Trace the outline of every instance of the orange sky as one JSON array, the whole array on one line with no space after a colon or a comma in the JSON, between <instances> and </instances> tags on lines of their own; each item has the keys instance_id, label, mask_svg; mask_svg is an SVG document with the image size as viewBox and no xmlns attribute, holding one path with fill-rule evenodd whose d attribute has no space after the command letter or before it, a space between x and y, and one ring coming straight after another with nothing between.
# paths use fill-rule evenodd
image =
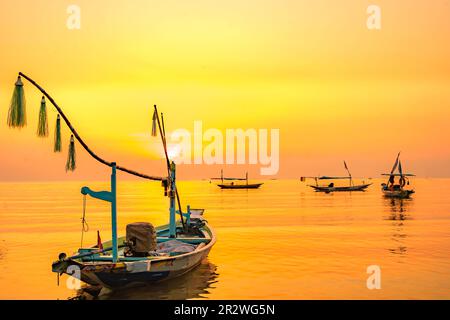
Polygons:
<instances>
[{"instance_id":1,"label":"orange sky","mask_svg":"<svg viewBox=\"0 0 450 320\"><path fill-rule=\"evenodd\" d=\"M63 130L63 154L52 154L52 138L42 140L35 136L41 94L25 82L29 126L21 130L9 129L6 124L7 113L17 71L21 71L32 77L50 93L65 111L81 135L95 151L107 159L152 174L163 174L159 140L146 139L151 127L151 106L156 103L165 114L168 132L180 128L192 129L194 120L202 120L205 128L280 128L280 177L297 178L302 175L343 173L342 160L346 159L355 176L376 176L391 167L398 151L403 151L404 168L421 176L450 176L450 125L450 0L424 1L350 0L343 2L331 0L301 1L274 0L220 1L203 0L189 1L119 1L111 0L81 1L25 0L0 3L0 135L0 180L105 179L108 171L87 157L78 144L78 171L66 175L64 170L69 133ZM217 174L219 166L180 167L179 173L182 178L205 178ZM366 26L368 4L378 4L382 11L382 30L370 31ZM66 29L67 6L74 3L81 7L81 30ZM224 170L231 175L243 175L247 169L256 178L260 166L231 166ZM52 137L56 114L49 105L49 125Z\"/></svg>"}]
</instances>

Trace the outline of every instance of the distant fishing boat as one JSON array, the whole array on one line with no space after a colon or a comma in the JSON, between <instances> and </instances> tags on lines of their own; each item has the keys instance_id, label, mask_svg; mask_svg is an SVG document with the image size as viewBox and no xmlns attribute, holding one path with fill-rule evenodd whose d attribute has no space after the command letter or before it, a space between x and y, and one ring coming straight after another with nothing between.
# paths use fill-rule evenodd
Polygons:
<instances>
[{"instance_id":1,"label":"distant fishing boat","mask_svg":"<svg viewBox=\"0 0 450 320\"><path fill-rule=\"evenodd\" d=\"M71 132L66 170L75 171L75 141L78 141L88 154L101 163L111 168L110 191L94 191L85 186L80 189L84 198L81 239L81 244L78 252L69 257L64 253L60 253L57 261L52 263L52 271L58 274L58 281L61 274L80 275L79 280L92 285L98 285L110 288L118 288L138 284L169 279L185 274L200 264L207 256L216 241L215 233L203 217L204 209L191 209L189 205L183 211L176 183L176 165L168 156L163 115L159 115L155 104L153 115L152 136L156 136L156 131L158 127L164 149L167 167L167 176L160 177L147 175L118 165L114 162L107 161L95 154L80 137L66 116L50 95L34 81L22 73L19 74L8 116L8 126L21 128L26 124L24 92L21 77L26 79L42 92L42 96L37 135L43 137L48 135L48 128L45 96L57 110L54 152L61 152L61 117ZM130 223L126 227L126 235L121 237L117 236L117 215L116 174L117 170L149 180L160 181L164 189L164 195L169 198L169 223L155 228L152 224L145 222ZM110 241L102 242L97 230L97 244L89 247L83 247L83 236L86 231L85 209L87 195L111 204L111 229L112 237ZM180 219L175 218L178 213Z\"/></svg>"},{"instance_id":2,"label":"distant fishing boat","mask_svg":"<svg viewBox=\"0 0 450 320\"><path fill-rule=\"evenodd\" d=\"M221 170L221 177L219 178L212 178L209 180L221 180L222 183L216 185L222 189L258 189L264 183L249 183L248 176L248 172L246 173L246 177L244 178L238 178L224 177L223 172L223 170ZM245 181L245 183L237 183L234 181ZM229 183L225 183L225 181L232 181Z\"/></svg>"},{"instance_id":3,"label":"distant fishing boat","mask_svg":"<svg viewBox=\"0 0 450 320\"><path fill-rule=\"evenodd\" d=\"M344 166L348 173L348 176L328 176L308 177L301 177L301 181L306 181L307 178L315 179L315 185L307 185L314 189L315 191L328 193L335 192L363 191L364 191L373 183L364 183L359 185L355 185L351 174L345 161L344 162ZM329 184L324 186L319 185L319 181L326 181L329 180L349 180L349 186L335 186L334 182L329 183Z\"/></svg>"},{"instance_id":4,"label":"distant fishing boat","mask_svg":"<svg viewBox=\"0 0 450 320\"><path fill-rule=\"evenodd\" d=\"M331 182L329 186L325 186L309 185L309 186L319 192L324 192L328 193L332 192L351 191L363 191L368 188L371 184L366 184L351 186L336 186L332 183ZM342 177L319 177L318 180L325 179L345 179Z\"/></svg>"},{"instance_id":5,"label":"distant fishing boat","mask_svg":"<svg viewBox=\"0 0 450 320\"><path fill-rule=\"evenodd\" d=\"M393 167L389 174L381 174L384 176L389 176L388 183L382 183L382 192L385 197L392 198L402 198L400 199L409 198L415 191L412 189L405 189L404 187L410 184L409 178L416 175L409 173L403 173L402 167L400 159L400 152L399 152ZM398 167L398 173L395 172ZM398 176L398 182L395 181Z\"/></svg>"}]
</instances>

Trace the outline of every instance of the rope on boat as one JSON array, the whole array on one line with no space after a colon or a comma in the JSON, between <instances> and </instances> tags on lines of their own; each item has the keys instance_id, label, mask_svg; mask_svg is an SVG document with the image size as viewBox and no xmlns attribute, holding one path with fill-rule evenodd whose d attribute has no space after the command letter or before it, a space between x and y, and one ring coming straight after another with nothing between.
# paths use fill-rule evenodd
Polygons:
<instances>
[{"instance_id":1,"label":"rope on boat","mask_svg":"<svg viewBox=\"0 0 450 320\"><path fill-rule=\"evenodd\" d=\"M72 125L69 120L51 96L38 84L34 80L30 78L26 75L19 71L19 75L26 79L45 95L61 116L67 125L74 136L77 140L90 155L95 159L101 163L110 167L112 167L112 163L103 159L92 151L89 147L82 139ZM116 164L116 169L127 173L136 176L150 180L161 181L165 178L156 176L152 176L145 174L117 165Z\"/></svg>"},{"instance_id":2,"label":"rope on boat","mask_svg":"<svg viewBox=\"0 0 450 320\"><path fill-rule=\"evenodd\" d=\"M58 113L63 119L75 138L92 157L99 162L110 167L113 166L112 162L107 161L93 152L80 136L62 110L51 96L38 84L32 79L20 71L19 75L26 79L38 89L51 103L54 106ZM154 107L154 114L153 121L157 120L158 125L164 148L168 172L168 176L170 179L170 161L168 156L163 115L161 113L161 121L158 113L156 105ZM116 164L116 169L135 176L150 180L161 181L168 179L164 177L152 176L129 169ZM180 197L177 188L175 188L176 198L179 210L180 219L184 230L186 228L181 205ZM83 214L83 231L85 227L84 212ZM154 130L152 127L152 136Z\"/></svg>"},{"instance_id":3,"label":"rope on boat","mask_svg":"<svg viewBox=\"0 0 450 320\"><path fill-rule=\"evenodd\" d=\"M84 233L89 231L89 226L87 222L85 217L86 213L86 195L83 195L83 211L81 221L82 219L81 239L80 248L83 248L83 245Z\"/></svg>"}]
</instances>

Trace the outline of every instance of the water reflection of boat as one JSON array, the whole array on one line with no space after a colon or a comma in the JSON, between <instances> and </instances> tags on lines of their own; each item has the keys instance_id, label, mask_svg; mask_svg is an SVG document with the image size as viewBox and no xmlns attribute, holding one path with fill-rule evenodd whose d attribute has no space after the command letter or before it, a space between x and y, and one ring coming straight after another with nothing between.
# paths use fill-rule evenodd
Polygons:
<instances>
[{"instance_id":1,"label":"water reflection of boat","mask_svg":"<svg viewBox=\"0 0 450 320\"><path fill-rule=\"evenodd\" d=\"M409 209L410 204L412 201L411 199L393 198L386 198L386 204L387 202L390 209L390 216L389 214L388 220L398 221L409 220L410 218L409 214L407 212L408 207Z\"/></svg>"},{"instance_id":2,"label":"water reflection of boat","mask_svg":"<svg viewBox=\"0 0 450 320\"><path fill-rule=\"evenodd\" d=\"M403 255L407 253L406 239L408 237L405 231L404 225L406 220L412 219L408 213L408 209L412 201L411 199L393 198L385 198L386 205L389 209L389 214L386 219L392 221L393 232L391 238L395 245L387 250L394 255Z\"/></svg>"},{"instance_id":3,"label":"water reflection of boat","mask_svg":"<svg viewBox=\"0 0 450 320\"><path fill-rule=\"evenodd\" d=\"M108 299L119 300L175 300L198 299L206 298L210 292L213 284L217 282L218 275L216 272L217 266L206 260L193 270L186 274L168 281L158 282L148 285L103 292L96 299L106 300ZM98 294L95 287L85 287L78 292L77 299L92 299L92 295Z\"/></svg>"}]
</instances>

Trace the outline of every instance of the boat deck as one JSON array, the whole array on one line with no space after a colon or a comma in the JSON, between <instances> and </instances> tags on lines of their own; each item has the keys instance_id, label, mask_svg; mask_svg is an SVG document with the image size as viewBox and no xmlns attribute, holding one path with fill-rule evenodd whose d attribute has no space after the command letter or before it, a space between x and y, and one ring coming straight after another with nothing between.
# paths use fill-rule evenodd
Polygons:
<instances>
[{"instance_id":1,"label":"boat deck","mask_svg":"<svg viewBox=\"0 0 450 320\"><path fill-rule=\"evenodd\" d=\"M212 241L212 233L208 227L201 228L200 230L202 234L196 235L190 235L178 234L176 238L169 238L169 225L164 225L156 228L157 235L156 239L158 244L172 240L176 240L181 242L199 247L203 244L205 245ZM94 247L84 248L80 248L76 254L81 257L74 256L72 260L77 260L83 263L99 263L106 262L111 263L113 259L112 255L103 253L88 254L98 249L96 246ZM172 252L165 254L151 255L143 257L132 257L124 256L124 250L126 238L127 237L123 236L118 238L118 247L119 245L118 255L119 261L126 262L148 260L158 260L165 259L186 253L184 252ZM110 248L113 242L109 241L106 241L102 243L104 248ZM181 222L178 222L177 229L181 230Z\"/></svg>"}]
</instances>

